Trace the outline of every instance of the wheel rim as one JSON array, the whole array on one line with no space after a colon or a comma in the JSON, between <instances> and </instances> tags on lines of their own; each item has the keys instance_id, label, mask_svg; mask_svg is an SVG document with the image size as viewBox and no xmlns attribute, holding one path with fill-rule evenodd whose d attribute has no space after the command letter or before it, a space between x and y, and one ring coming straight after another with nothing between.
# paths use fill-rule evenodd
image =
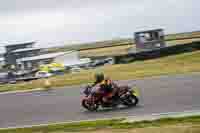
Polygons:
<instances>
[{"instance_id":1,"label":"wheel rim","mask_svg":"<svg viewBox=\"0 0 200 133\"><path fill-rule=\"evenodd\" d=\"M136 97L134 96L129 96L129 97L126 102L128 106L129 105L136 105L138 101Z\"/></svg>"},{"instance_id":2,"label":"wheel rim","mask_svg":"<svg viewBox=\"0 0 200 133\"><path fill-rule=\"evenodd\" d=\"M127 101L129 105L130 103L130 105L134 103L135 103L135 99L130 97L129 97Z\"/></svg>"},{"instance_id":3,"label":"wheel rim","mask_svg":"<svg viewBox=\"0 0 200 133\"><path fill-rule=\"evenodd\" d=\"M91 111L97 110L98 106L97 104L93 104L89 103L86 99L83 103L83 106L87 109Z\"/></svg>"}]
</instances>

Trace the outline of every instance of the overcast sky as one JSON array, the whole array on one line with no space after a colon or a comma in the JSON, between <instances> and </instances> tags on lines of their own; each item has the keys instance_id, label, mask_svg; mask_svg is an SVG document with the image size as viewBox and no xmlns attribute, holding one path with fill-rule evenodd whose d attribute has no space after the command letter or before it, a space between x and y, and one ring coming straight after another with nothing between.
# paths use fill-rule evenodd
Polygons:
<instances>
[{"instance_id":1,"label":"overcast sky","mask_svg":"<svg viewBox=\"0 0 200 133\"><path fill-rule=\"evenodd\" d=\"M200 6L200 1L196 0L124 0L0 0L0 46L3 46L7 43L30 41L38 41L41 47L49 46L62 45L65 41L65 44L86 42L103 40L117 38L133 37L133 32L141 30L156 28L165 28L167 33L182 32L189 31L200 30L200 13L198 13Z\"/></svg>"}]
</instances>

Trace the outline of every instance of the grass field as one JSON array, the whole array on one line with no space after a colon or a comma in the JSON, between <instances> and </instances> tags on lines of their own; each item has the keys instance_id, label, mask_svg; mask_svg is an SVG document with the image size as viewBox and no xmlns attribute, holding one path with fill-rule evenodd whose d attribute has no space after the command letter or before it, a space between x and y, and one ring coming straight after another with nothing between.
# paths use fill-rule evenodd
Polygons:
<instances>
[{"instance_id":1,"label":"grass field","mask_svg":"<svg viewBox=\"0 0 200 133\"><path fill-rule=\"evenodd\" d=\"M110 77L115 80L121 80L134 79L148 77L162 75L179 74L183 73L198 72L200 71L200 50L197 51L169 56L156 59L147 60L143 61L137 61L127 64L122 64L107 66L100 67L95 69L88 70L84 70L79 73L70 74L66 74L63 76L58 76L50 78L49 80L51 83L51 87L58 87L70 85L76 85L93 82L93 76L96 71L101 71L103 72ZM38 80L29 82L17 83L19 84L1 85L0 87L0 91L9 91L18 90L31 89L45 87L46 85L44 84L46 79L40 79L42 80Z\"/></svg>"},{"instance_id":2,"label":"grass field","mask_svg":"<svg viewBox=\"0 0 200 133\"><path fill-rule=\"evenodd\" d=\"M59 47L50 48L49 51L53 52L60 51L76 50L80 50L80 51L85 49L89 49L93 48L94 49L103 47L108 46L113 46L126 45L132 43L134 43L134 39L132 38L120 38L118 39L109 40L103 41L94 42L90 43L78 44L71 45L69 44L65 46ZM165 39L166 41L174 39L180 39L184 40L183 38L200 37L200 31L195 31L193 32L189 32L181 33L171 34L165 35Z\"/></svg>"},{"instance_id":3,"label":"grass field","mask_svg":"<svg viewBox=\"0 0 200 133\"><path fill-rule=\"evenodd\" d=\"M169 39L175 39L180 38L178 39L189 37L200 37L200 31L196 31L192 32L187 32L183 33L171 34L166 35L166 37L164 38Z\"/></svg>"},{"instance_id":4,"label":"grass field","mask_svg":"<svg viewBox=\"0 0 200 133\"><path fill-rule=\"evenodd\" d=\"M119 55L123 55L128 53L128 49L132 48L135 46L133 45L123 45L121 46L117 46L106 48L101 48L88 50L84 50L80 51L80 56L83 57L92 57L107 56L112 56Z\"/></svg>"},{"instance_id":5,"label":"grass field","mask_svg":"<svg viewBox=\"0 0 200 133\"><path fill-rule=\"evenodd\" d=\"M172 118L165 118L152 121L147 121L128 123L123 122L122 123L123 119L108 120L102 120L90 122L85 122L66 124L61 124L45 126L41 126L29 128L25 128L11 129L0 130L0 133L70 133L74 132L81 133L111 133L115 132L122 133L120 132L127 133L178 133L199 133L200 131L200 116L191 116L193 117Z\"/></svg>"},{"instance_id":6,"label":"grass field","mask_svg":"<svg viewBox=\"0 0 200 133\"><path fill-rule=\"evenodd\" d=\"M85 50L81 50L80 52L80 56L83 57L96 57L105 56L109 56L124 55L128 53L128 51L130 48L135 49L135 45L130 43L129 45L113 46L114 47L103 48L93 49ZM166 42L167 46L170 46L191 43L196 41L200 41L200 38L195 38L193 39L188 39L178 40L168 41Z\"/></svg>"},{"instance_id":7,"label":"grass field","mask_svg":"<svg viewBox=\"0 0 200 133\"><path fill-rule=\"evenodd\" d=\"M169 125L158 126L160 127L152 126L144 128L137 128L121 129L102 129L86 132L87 131L83 132L78 132L81 133L199 133L200 131L200 125L198 124L185 123L181 124ZM64 133L66 132L62 132L60 133Z\"/></svg>"},{"instance_id":8,"label":"grass field","mask_svg":"<svg viewBox=\"0 0 200 133\"><path fill-rule=\"evenodd\" d=\"M121 45L125 44L124 45L128 44L132 42L132 39L124 38L126 39L120 39L112 40L102 41L89 43L81 44L68 45L60 47L50 48L49 49L50 52L67 51L72 50L78 50L80 51L86 49L92 49L101 48L107 46L116 46Z\"/></svg>"},{"instance_id":9,"label":"grass field","mask_svg":"<svg viewBox=\"0 0 200 133\"><path fill-rule=\"evenodd\" d=\"M119 39L103 41L96 42L90 43L81 44L71 45L67 45L62 47L54 48L50 48L49 51L50 52L66 51L73 50L79 50L80 52L81 57L93 57L102 56L119 55L127 53L127 49L131 47L134 48L134 39L132 38L125 38L123 39ZM176 45L186 43L190 43L194 41L200 41L200 30L195 32L190 32L173 34L169 34L165 36L166 43L170 45ZM183 39L186 38L191 38L194 37L199 37L199 38L187 39ZM175 39L177 40L174 40ZM104 47L106 48L103 48Z\"/></svg>"}]
</instances>

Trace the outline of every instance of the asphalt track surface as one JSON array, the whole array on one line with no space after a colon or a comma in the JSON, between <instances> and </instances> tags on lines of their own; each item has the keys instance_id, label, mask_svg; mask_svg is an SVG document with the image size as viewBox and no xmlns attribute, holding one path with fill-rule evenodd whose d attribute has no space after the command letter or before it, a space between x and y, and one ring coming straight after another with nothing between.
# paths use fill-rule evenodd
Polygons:
<instances>
[{"instance_id":1,"label":"asphalt track surface","mask_svg":"<svg viewBox=\"0 0 200 133\"><path fill-rule=\"evenodd\" d=\"M57 122L66 122L83 120L100 119L104 118L130 116L146 115L156 113L179 112L189 110L195 110L200 109L200 74L191 74L189 75L163 76L159 77L151 78L140 80L119 81L118 83L122 85L127 84L131 86L135 85L140 88L141 94L140 103L137 107L131 108L124 108L101 110L97 112L90 112L86 110L80 106L80 102L83 95L81 93L81 88L84 86L72 87L66 87L62 89L53 90L49 92L43 91L22 93L12 94L0 94L0 128L12 127L19 126L24 126L42 124L52 123Z\"/></svg>"}]
</instances>

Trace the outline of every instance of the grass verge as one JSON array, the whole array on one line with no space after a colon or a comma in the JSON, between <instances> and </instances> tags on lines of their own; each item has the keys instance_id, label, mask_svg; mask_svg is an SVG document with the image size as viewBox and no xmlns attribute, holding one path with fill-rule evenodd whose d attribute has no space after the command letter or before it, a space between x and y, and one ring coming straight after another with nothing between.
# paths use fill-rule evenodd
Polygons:
<instances>
[{"instance_id":1,"label":"grass verge","mask_svg":"<svg viewBox=\"0 0 200 133\"><path fill-rule=\"evenodd\" d=\"M111 129L115 130L118 129L120 130L125 129L143 129L151 127L156 127L161 128L159 127L173 126L177 127L181 125L199 125L200 123L200 116L189 116L191 117L172 118L164 118L156 120L150 121L145 121L129 123L128 122L126 123L122 122L124 119L103 120L102 120L87 122L74 123L66 124L60 124L44 126L38 126L27 128L6 129L0 129L0 133L57 133L76 132L87 132L100 130ZM177 133L176 130L171 133ZM200 130L200 126L198 126L199 132Z\"/></svg>"}]
</instances>

